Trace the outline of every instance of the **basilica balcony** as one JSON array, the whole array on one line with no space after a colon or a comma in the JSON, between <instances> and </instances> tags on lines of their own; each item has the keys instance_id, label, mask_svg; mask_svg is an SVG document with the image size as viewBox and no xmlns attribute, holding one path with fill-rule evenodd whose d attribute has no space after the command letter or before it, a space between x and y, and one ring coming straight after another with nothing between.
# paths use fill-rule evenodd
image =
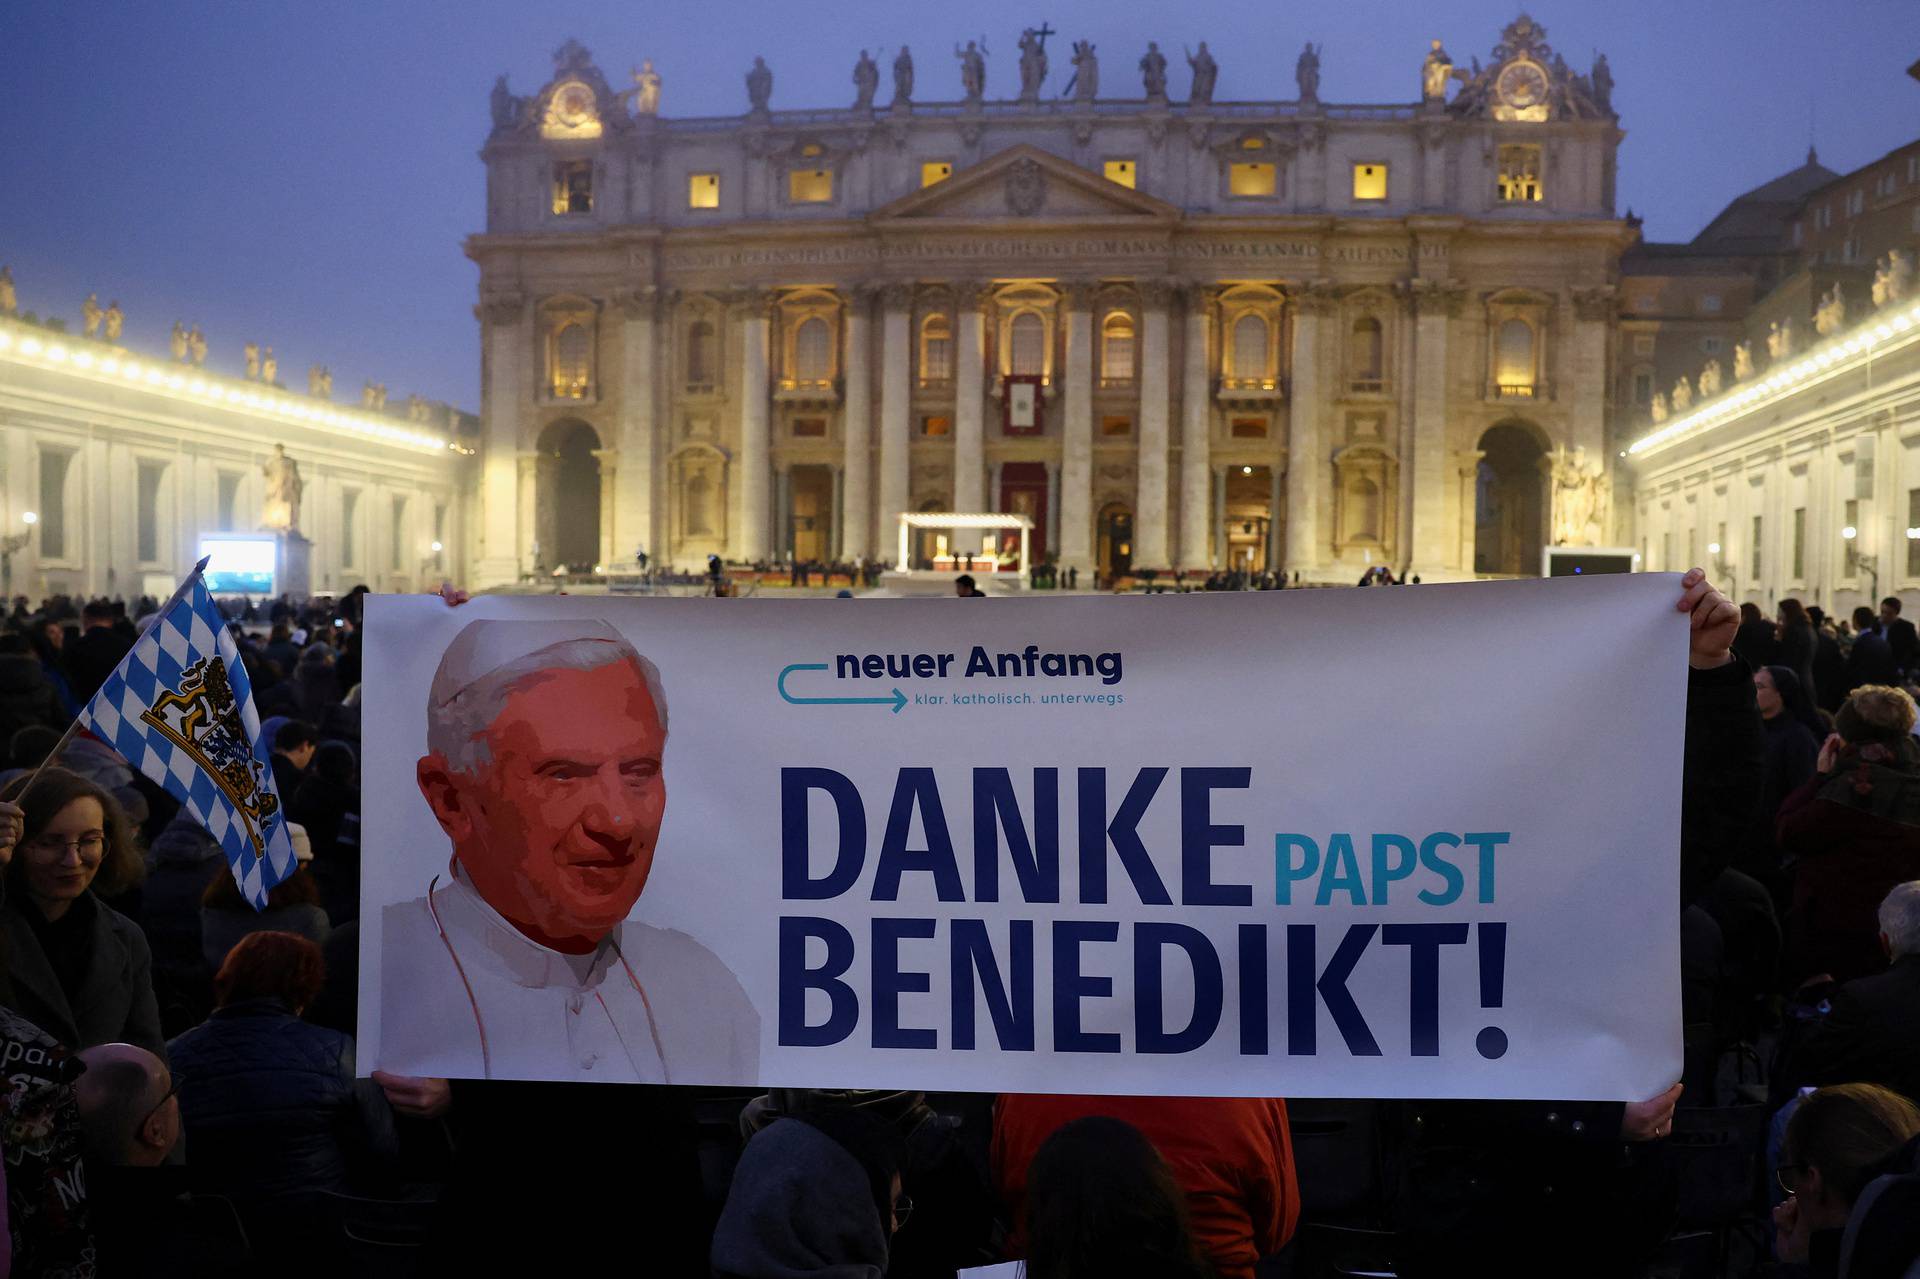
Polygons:
<instances>
[{"instance_id":1,"label":"basilica balcony","mask_svg":"<svg viewBox=\"0 0 1920 1279\"><path fill-rule=\"evenodd\" d=\"M1500 403L1519 401L1539 402L1552 400L1554 388L1550 381L1543 380L1538 382L1494 381L1487 385L1485 398L1490 402Z\"/></svg>"},{"instance_id":2,"label":"basilica balcony","mask_svg":"<svg viewBox=\"0 0 1920 1279\"><path fill-rule=\"evenodd\" d=\"M782 378L777 381L773 396L775 402L804 405L828 405L840 403L841 398L841 384L839 379L823 379Z\"/></svg>"},{"instance_id":3,"label":"basilica balcony","mask_svg":"<svg viewBox=\"0 0 1920 1279\"><path fill-rule=\"evenodd\" d=\"M1388 383L1384 378L1353 378L1348 381L1347 390L1350 396L1363 398L1385 396L1389 394Z\"/></svg>"},{"instance_id":4,"label":"basilica balcony","mask_svg":"<svg viewBox=\"0 0 1920 1279\"><path fill-rule=\"evenodd\" d=\"M1286 396L1286 379L1277 377L1223 377L1218 380L1215 397L1222 404L1273 402L1284 400Z\"/></svg>"}]
</instances>

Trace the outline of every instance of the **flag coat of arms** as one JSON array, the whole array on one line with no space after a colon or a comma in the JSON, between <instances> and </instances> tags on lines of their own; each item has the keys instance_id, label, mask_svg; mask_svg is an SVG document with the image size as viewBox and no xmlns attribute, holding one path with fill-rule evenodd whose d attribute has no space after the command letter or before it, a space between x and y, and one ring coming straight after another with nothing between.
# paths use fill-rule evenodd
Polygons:
<instances>
[{"instance_id":1,"label":"flag coat of arms","mask_svg":"<svg viewBox=\"0 0 1920 1279\"><path fill-rule=\"evenodd\" d=\"M173 599L155 616L127 655L79 715L80 724L113 747L137 769L176 798L221 844L242 894L258 909L264 909L269 890L293 873L297 863L245 669L232 637L197 568Z\"/></svg>"}]
</instances>

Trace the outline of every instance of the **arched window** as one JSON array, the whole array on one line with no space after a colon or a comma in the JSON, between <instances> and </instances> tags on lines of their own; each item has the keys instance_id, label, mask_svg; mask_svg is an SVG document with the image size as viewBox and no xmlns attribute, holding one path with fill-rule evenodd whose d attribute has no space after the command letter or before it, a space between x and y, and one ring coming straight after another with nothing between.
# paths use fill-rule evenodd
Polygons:
<instances>
[{"instance_id":1,"label":"arched window","mask_svg":"<svg viewBox=\"0 0 1920 1279\"><path fill-rule=\"evenodd\" d=\"M571 322L564 325L555 336L553 349L552 392L556 398L585 399L589 393L591 378L591 338L587 325L577 322Z\"/></svg>"},{"instance_id":2,"label":"arched window","mask_svg":"<svg viewBox=\"0 0 1920 1279\"><path fill-rule=\"evenodd\" d=\"M718 380L717 345L714 326L706 320L699 320L690 325L687 334L687 382L691 385L712 385Z\"/></svg>"},{"instance_id":3,"label":"arched window","mask_svg":"<svg viewBox=\"0 0 1920 1279\"><path fill-rule=\"evenodd\" d=\"M832 338L830 326L825 318L816 315L803 320L794 334L794 367L796 380L803 383L824 383L830 379L832 363Z\"/></svg>"},{"instance_id":4,"label":"arched window","mask_svg":"<svg viewBox=\"0 0 1920 1279\"><path fill-rule=\"evenodd\" d=\"M1268 361L1269 331L1266 318L1254 313L1247 313L1235 321L1232 330L1231 361L1230 376L1237 381L1264 381L1269 375Z\"/></svg>"},{"instance_id":5,"label":"arched window","mask_svg":"<svg viewBox=\"0 0 1920 1279\"><path fill-rule=\"evenodd\" d=\"M1103 322L1102 379L1110 383L1124 383L1133 381L1135 376L1135 328L1133 318L1125 311L1113 311L1108 314Z\"/></svg>"},{"instance_id":6,"label":"arched window","mask_svg":"<svg viewBox=\"0 0 1920 1279\"><path fill-rule=\"evenodd\" d=\"M686 514L685 525L688 536L712 534L712 490L710 482L704 474L696 474L688 482L685 489Z\"/></svg>"},{"instance_id":7,"label":"arched window","mask_svg":"<svg viewBox=\"0 0 1920 1279\"><path fill-rule=\"evenodd\" d=\"M1350 376L1357 389L1377 390L1383 379L1383 332L1381 323L1373 317L1361 317L1353 323L1350 341Z\"/></svg>"},{"instance_id":8,"label":"arched window","mask_svg":"<svg viewBox=\"0 0 1920 1279\"><path fill-rule=\"evenodd\" d=\"M952 376L952 333L950 318L942 312L927 316L922 325L920 380L928 383L949 381Z\"/></svg>"},{"instance_id":9,"label":"arched window","mask_svg":"<svg viewBox=\"0 0 1920 1279\"><path fill-rule=\"evenodd\" d=\"M1532 326L1522 319L1512 318L1503 322L1497 330L1495 368L1495 380L1501 396L1531 397L1534 393L1535 373L1535 338Z\"/></svg>"},{"instance_id":10,"label":"arched window","mask_svg":"<svg viewBox=\"0 0 1920 1279\"><path fill-rule=\"evenodd\" d=\"M1045 371L1045 348L1046 326L1042 316L1028 310L1017 315L1012 320L1010 328L1011 372L1016 375L1042 375Z\"/></svg>"}]
</instances>

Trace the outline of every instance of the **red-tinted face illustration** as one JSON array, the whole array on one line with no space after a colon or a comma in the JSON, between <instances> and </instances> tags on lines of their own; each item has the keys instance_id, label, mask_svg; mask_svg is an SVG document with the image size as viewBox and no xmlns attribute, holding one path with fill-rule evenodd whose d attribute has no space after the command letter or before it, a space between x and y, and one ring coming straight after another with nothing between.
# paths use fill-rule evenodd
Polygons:
<instances>
[{"instance_id":1,"label":"red-tinted face illustration","mask_svg":"<svg viewBox=\"0 0 1920 1279\"><path fill-rule=\"evenodd\" d=\"M666 799L661 760L665 736L644 679L632 662L620 661L585 671L555 668L520 681L483 737L492 758L468 775L451 771L440 756L427 756L419 765L419 785L450 839L465 878L496 911L535 941L572 954L589 950L627 915L643 891L649 874Z\"/></svg>"}]
</instances>

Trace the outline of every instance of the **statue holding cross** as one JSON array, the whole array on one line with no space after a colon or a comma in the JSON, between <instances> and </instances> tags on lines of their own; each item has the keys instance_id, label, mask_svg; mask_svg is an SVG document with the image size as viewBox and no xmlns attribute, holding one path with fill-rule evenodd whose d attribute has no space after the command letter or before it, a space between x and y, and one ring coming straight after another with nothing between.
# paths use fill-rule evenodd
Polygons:
<instances>
[{"instance_id":1,"label":"statue holding cross","mask_svg":"<svg viewBox=\"0 0 1920 1279\"><path fill-rule=\"evenodd\" d=\"M1019 42L1020 54L1020 101L1027 103L1038 103L1041 86L1048 70L1048 61L1044 45L1046 37L1055 33L1044 21L1039 28L1024 29Z\"/></svg>"}]
</instances>

